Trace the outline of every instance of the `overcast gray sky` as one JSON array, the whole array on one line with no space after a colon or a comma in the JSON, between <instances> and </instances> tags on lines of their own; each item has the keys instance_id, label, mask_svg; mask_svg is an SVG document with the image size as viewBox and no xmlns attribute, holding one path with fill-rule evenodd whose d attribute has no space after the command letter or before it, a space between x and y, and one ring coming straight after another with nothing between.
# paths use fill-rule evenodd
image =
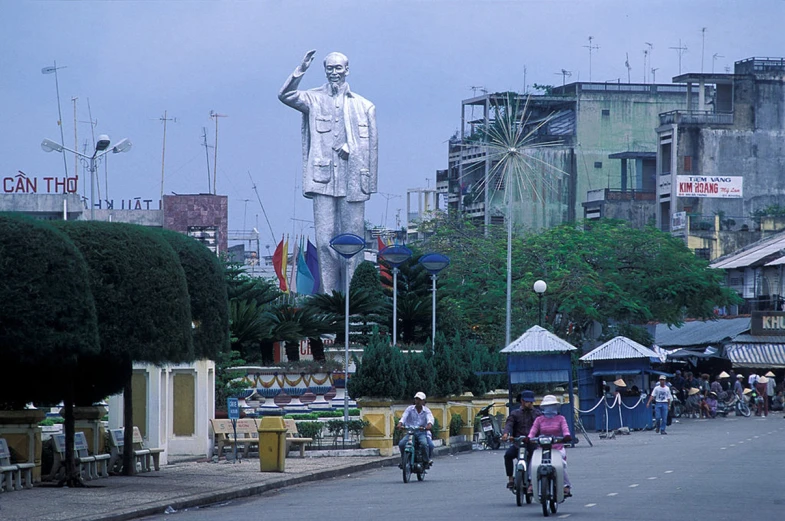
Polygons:
<instances>
[{"instance_id":1,"label":"overcast gray sky","mask_svg":"<svg viewBox=\"0 0 785 521\"><path fill-rule=\"evenodd\" d=\"M568 81L589 81L589 36L593 36L592 81L626 81L625 54L629 54L632 82L644 81L644 50L654 44L646 69L655 68L658 83L667 82L679 72L678 51L670 48L683 46L682 72L719 71L739 60L754 56L785 57L785 3L781 0L730 1L716 0L584 0L580 1L404 0L207 2L203 1L0 1L0 129L0 177L15 176L20 169L30 177L64 176L62 155L41 151L41 139L60 140L54 75L42 75L41 69L57 61L65 144L74 147L73 98L77 96L77 130L80 149L90 136L88 98L97 134L106 133L115 141L127 136L134 144L129 153L109 156L108 195L116 203L136 197L159 200L164 111L178 122L167 123L165 194L209 192L207 162L201 136L205 126L210 146L215 142L215 123L209 116L211 110L228 116L219 120L217 192L229 196L230 229L259 227L263 251L284 233L313 233L301 219L311 220L311 208L301 191L300 114L278 102L277 91L308 49L317 49L317 65L329 51L341 51L350 58L350 87L376 104L379 136L379 191L366 206L366 219L376 225L395 226L397 211L405 224L407 188L434 186L436 170L447 168L447 140L460 126L460 100L473 96L472 85L494 91L523 89L525 84L562 84L561 68L573 72ZM307 72L301 88L319 87L325 79L320 65ZM276 238L272 238L247 173L252 175ZM73 176L73 156L67 157L68 174ZM101 166L101 193L108 194Z\"/></svg>"}]
</instances>

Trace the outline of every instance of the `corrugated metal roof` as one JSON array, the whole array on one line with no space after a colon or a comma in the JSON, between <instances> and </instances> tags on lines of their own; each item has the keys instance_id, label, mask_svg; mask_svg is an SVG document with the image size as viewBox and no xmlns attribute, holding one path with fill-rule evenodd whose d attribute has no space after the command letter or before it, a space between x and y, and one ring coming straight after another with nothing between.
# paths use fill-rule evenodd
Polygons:
<instances>
[{"instance_id":1,"label":"corrugated metal roof","mask_svg":"<svg viewBox=\"0 0 785 521\"><path fill-rule=\"evenodd\" d=\"M579 359L583 361L610 360L643 358L659 358L656 352L628 338L621 336L617 336L596 348Z\"/></svg>"},{"instance_id":2,"label":"corrugated metal roof","mask_svg":"<svg viewBox=\"0 0 785 521\"><path fill-rule=\"evenodd\" d=\"M734 336L733 339L733 343L749 343L753 344L758 343L762 344L767 343L776 344L781 343L785 344L785 337L778 335L753 335L746 333Z\"/></svg>"},{"instance_id":3,"label":"corrugated metal roof","mask_svg":"<svg viewBox=\"0 0 785 521\"><path fill-rule=\"evenodd\" d=\"M766 266L775 266L785 264L785 256L783 256L769 262L764 265Z\"/></svg>"},{"instance_id":4,"label":"corrugated metal roof","mask_svg":"<svg viewBox=\"0 0 785 521\"><path fill-rule=\"evenodd\" d=\"M785 344L781 343L767 344L733 343L727 346L726 351L728 357L735 367L785 368Z\"/></svg>"},{"instance_id":5,"label":"corrugated metal roof","mask_svg":"<svg viewBox=\"0 0 785 521\"><path fill-rule=\"evenodd\" d=\"M686 322L680 327L669 328L667 324L657 324L655 331L655 344L663 348L670 348L694 346L703 346L711 344L717 344L734 338L750 328L750 317L745 317L727 319L721 319L713 321L694 321Z\"/></svg>"},{"instance_id":6,"label":"corrugated metal roof","mask_svg":"<svg viewBox=\"0 0 785 521\"><path fill-rule=\"evenodd\" d=\"M785 233L778 233L778 234L763 240L754 243L746 247L741 251L719 259L710 265L712 268L725 269L749 267L770 256L774 256L771 260L783 256L779 252L785 249Z\"/></svg>"},{"instance_id":7,"label":"corrugated metal roof","mask_svg":"<svg viewBox=\"0 0 785 521\"><path fill-rule=\"evenodd\" d=\"M517 339L511 342L508 346L501 350L501 353L510 354L546 353L561 352L576 350L574 346L545 329L535 325L528 330Z\"/></svg>"}]
</instances>

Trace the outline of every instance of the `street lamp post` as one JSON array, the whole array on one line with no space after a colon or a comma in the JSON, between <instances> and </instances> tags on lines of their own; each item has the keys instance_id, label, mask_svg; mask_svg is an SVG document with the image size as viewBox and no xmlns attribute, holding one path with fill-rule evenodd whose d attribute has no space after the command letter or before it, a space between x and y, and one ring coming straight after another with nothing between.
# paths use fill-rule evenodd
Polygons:
<instances>
[{"instance_id":1,"label":"street lamp post","mask_svg":"<svg viewBox=\"0 0 785 521\"><path fill-rule=\"evenodd\" d=\"M126 138L120 141L110 148L111 141L107 135L100 135L96 144L95 150L91 156L86 155L48 139L44 139L41 144L41 148L46 152L56 151L57 152L68 151L89 162L89 166L91 175L91 189L90 202L91 206L90 219L95 221L95 206L94 201L96 165L97 161L106 154L110 152L119 153L128 151L132 145L131 141Z\"/></svg>"},{"instance_id":2,"label":"street lamp post","mask_svg":"<svg viewBox=\"0 0 785 521\"><path fill-rule=\"evenodd\" d=\"M408 260L412 254L411 250L404 246L394 245L385 248L379 252L379 256L393 267L393 339L392 343L395 347L397 340L397 275L399 272L399 266Z\"/></svg>"},{"instance_id":3,"label":"street lamp post","mask_svg":"<svg viewBox=\"0 0 785 521\"><path fill-rule=\"evenodd\" d=\"M436 253L432 253L422 256L419 261L422 266L431 274L432 282L432 350L435 349L436 317L436 282L438 273L449 265L450 259L444 255Z\"/></svg>"},{"instance_id":4,"label":"street lamp post","mask_svg":"<svg viewBox=\"0 0 785 521\"><path fill-rule=\"evenodd\" d=\"M363 238L352 233L341 234L331 239L329 246L345 259L345 353L344 376L344 385L346 389L348 382L349 356L349 292L350 288L349 271L349 261L353 256L362 251L365 247L365 242ZM348 430L348 395L344 395L344 418L343 441L346 446Z\"/></svg>"},{"instance_id":5,"label":"street lamp post","mask_svg":"<svg viewBox=\"0 0 785 521\"><path fill-rule=\"evenodd\" d=\"M537 292L539 308L538 319L538 325L542 326L541 325L542 321L542 299L543 295L547 289L547 284L542 280L537 280L532 287L536 294Z\"/></svg>"}]
</instances>

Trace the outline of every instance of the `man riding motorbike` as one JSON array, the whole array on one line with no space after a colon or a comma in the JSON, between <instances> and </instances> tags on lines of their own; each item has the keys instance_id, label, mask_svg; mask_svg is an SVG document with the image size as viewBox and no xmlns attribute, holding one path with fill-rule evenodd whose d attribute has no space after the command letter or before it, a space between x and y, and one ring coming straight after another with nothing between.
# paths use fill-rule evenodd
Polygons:
<instances>
[{"instance_id":1,"label":"man riding motorbike","mask_svg":"<svg viewBox=\"0 0 785 521\"><path fill-rule=\"evenodd\" d=\"M511 412L506 421L501 440L506 442L510 437L514 438L522 436L527 436L536 418L542 414L542 413L533 407L535 396L533 391L525 390L517 397L521 407ZM506 472L508 479L507 488L512 489L514 484L513 467L513 461L518 455L518 448L513 445L511 445L504 454L504 463ZM527 469L529 468L532 453L536 446L530 442L527 446Z\"/></svg>"},{"instance_id":2,"label":"man riding motorbike","mask_svg":"<svg viewBox=\"0 0 785 521\"><path fill-rule=\"evenodd\" d=\"M424 405L427 396L422 392L417 392L414 398L415 404L407 407L402 416L398 424L399 429L410 427L421 428L415 431L416 440L422 450L427 448L427 467L432 466L432 462L433 443L427 433L432 427L434 422L434 418L429 408ZM404 452L409 435L403 437L399 443L399 447L403 465Z\"/></svg>"}]
</instances>

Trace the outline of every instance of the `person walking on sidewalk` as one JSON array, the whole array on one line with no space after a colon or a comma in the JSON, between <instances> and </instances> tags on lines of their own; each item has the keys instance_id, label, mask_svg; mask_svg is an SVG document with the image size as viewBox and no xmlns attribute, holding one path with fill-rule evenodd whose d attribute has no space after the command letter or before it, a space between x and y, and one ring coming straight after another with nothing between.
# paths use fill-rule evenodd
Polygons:
<instances>
[{"instance_id":1,"label":"person walking on sidewalk","mask_svg":"<svg viewBox=\"0 0 785 521\"><path fill-rule=\"evenodd\" d=\"M654 388L651 393L647 402L647 409L653 400L655 401L655 418L657 423L655 429L659 424L659 432L663 435L667 434L666 431L668 412L669 405L673 398L670 389L666 384L666 377L662 374L659 378L659 385Z\"/></svg>"},{"instance_id":2,"label":"person walking on sidewalk","mask_svg":"<svg viewBox=\"0 0 785 521\"><path fill-rule=\"evenodd\" d=\"M543 413L533 407L535 398L534 392L529 390L524 390L519 395L520 408L511 412L505 423L502 437L502 441L507 441L510 437L514 438L522 436L527 436L536 418ZM504 454L504 462L506 473L508 479L507 488L512 489L514 481L513 472L513 461L518 455L518 449L515 445L511 445ZM530 442L527 446L527 470L530 466L531 458L535 445Z\"/></svg>"}]
</instances>

